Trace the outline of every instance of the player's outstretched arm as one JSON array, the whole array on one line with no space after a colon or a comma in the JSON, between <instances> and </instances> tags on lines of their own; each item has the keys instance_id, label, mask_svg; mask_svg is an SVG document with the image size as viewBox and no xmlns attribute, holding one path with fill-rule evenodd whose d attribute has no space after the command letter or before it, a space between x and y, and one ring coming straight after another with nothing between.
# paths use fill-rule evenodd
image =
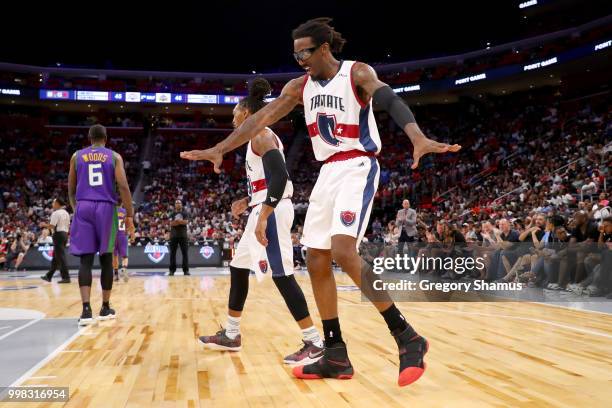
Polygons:
<instances>
[{"instance_id":1,"label":"player's outstretched arm","mask_svg":"<svg viewBox=\"0 0 612 408\"><path fill-rule=\"evenodd\" d=\"M388 112L398 126L400 126L409 137L414 147L413 158L414 158L413 169L417 168L421 157L429 153L436 153L455 152L461 149L460 145L451 145L437 142L426 137L418 126L410 109L398 95L386 84L379 80L373 68L366 64L362 63L355 63L352 69L352 76L357 89L362 91L363 97L368 100L372 98L375 106L379 107Z\"/></svg>"},{"instance_id":2,"label":"player's outstretched arm","mask_svg":"<svg viewBox=\"0 0 612 408\"><path fill-rule=\"evenodd\" d=\"M222 162L222 158L224 154L237 148L256 136L267 126L272 125L292 111L295 107L302 102L301 97L302 85L304 81L304 77L300 77L292 80L287 83L283 89L280 96L260 110L247 118L243 124L232 132L228 137L210 149L181 152L179 157L189 160L207 160L213 163L215 172L220 173L220 166Z\"/></svg>"},{"instance_id":3,"label":"player's outstretched arm","mask_svg":"<svg viewBox=\"0 0 612 408\"><path fill-rule=\"evenodd\" d=\"M283 197L284 192L288 178L288 173L286 168L286 164L278 147L276 137L270 130L264 129L259 135L252 140L252 150L261 156L266 175L271 175L267 180L267 196L262 205L255 230L255 235L258 242L265 246L269 243L266 234L268 216L272 214L277 205Z\"/></svg>"},{"instance_id":4,"label":"player's outstretched arm","mask_svg":"<svg viewBox=\"0 0 612 408\"><path fill-rule=\"evenodd\" d=\"M77 182L76 167L76 153L74 153L70 161L69 173L68 178L68 196L71 207L74 213L76 210L76 186Z\"/></svg>"},{"instance_id":5,"label":"player's outstretched arm","mask_svg":"<svg viewBox=\"0 0 612 408\"><path fill-rule=\"evenodd\" d=\"M125 171L123 159L119 154L115 152L115 178L123 205L126 210L126 227L132 239L134 239L135 228L133 221L134 211L132 201L132 197Z\"/></svg>"}]
</instances>

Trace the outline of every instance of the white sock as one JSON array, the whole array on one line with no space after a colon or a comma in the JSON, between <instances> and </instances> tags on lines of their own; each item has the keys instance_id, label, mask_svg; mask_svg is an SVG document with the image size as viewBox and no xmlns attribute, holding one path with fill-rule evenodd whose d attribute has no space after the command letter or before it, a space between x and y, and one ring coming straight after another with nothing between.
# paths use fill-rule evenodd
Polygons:
<instances>
[{"instance_id":1,"label":"white sock","mask_svg":"<svg viewBox=\"0 0 612 408\"><path fill-rule=\"evenodd\" d=\"M234 339L240 334L240 321L241 317L233 317L228 315L227 322L225 328L227 337L233 340Z\"/></svg>"},{"instance_id":2,"label":"white sock","mask_svg":"<svg viewBox=\"0 0 612 408\"><path fill-rule=\"evenodd\" d=\"M302 329L303 337L304 340L307 340L311 342L316 346L322 348L324 347L324 344L315 326L311 326L305 329Z\"/></svg>"}]
</instances>

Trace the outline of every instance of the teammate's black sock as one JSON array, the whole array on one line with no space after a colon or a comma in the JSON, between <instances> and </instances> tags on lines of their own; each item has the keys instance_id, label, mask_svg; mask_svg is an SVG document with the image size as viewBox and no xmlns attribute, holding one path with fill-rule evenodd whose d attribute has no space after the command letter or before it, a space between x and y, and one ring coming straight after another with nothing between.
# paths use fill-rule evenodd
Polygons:
<instances>
[{"instance_id":1,"label":"teammate's black sock","mask_svg":"<svg viewBox=\"0 0 612 408\"><path fill-rule=\"evenodd\" d=\"M325 347L331 347L338 343L344 343L342 337L338 318L333 318L335 319L322 320L323 329L325 341Z\"/></svg>"},{"instance_id":2,"label":"teammate's black sock","mask_svg":"<svg viewBox=\"0 0 612 408\"><path fill-rule=\"evenodd\" d=\"M416 334L410 325L406 322L404 317L393 303L389 308L382 312L380 312L384 319L388 327L391 332L401 332L408 328L416 335Z\"/></svg>"},{"instance_id":3,"label":"teammate's black sock","mask_svg":"<svg viewBox=\"0 0 612 408\"><path fill-rule=\"evenodd\" d=\"M108 301L104 301L106 302L103 302L103 308L107 309L110 308L109 302Z\"/></svg>"},{"instance_id":4,"label":"teammate's black sock","mask_svg":"<svg viewBox=\"0 0 612 408\"><path fill-rule=\"evenodd\" d=\"M118 274L118 269L114 269L114 275L117 276Z\"/></svg>"},{"instance_id":5,"label":"teammate's black sock","mask_svg":"<svg viewBox=\"0 0 612 408\"><path fill-rule=\"evenodd\" d=\"M91 309L90 304L90 302L84 302L82 303L83 307L84 310L88 310Z\"/></svg>"}]
</instances>

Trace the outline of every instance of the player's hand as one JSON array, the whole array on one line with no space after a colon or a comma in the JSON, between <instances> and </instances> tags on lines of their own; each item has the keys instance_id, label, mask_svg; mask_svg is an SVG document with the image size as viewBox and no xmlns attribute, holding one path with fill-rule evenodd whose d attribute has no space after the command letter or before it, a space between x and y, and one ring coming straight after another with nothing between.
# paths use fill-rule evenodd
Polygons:
<instances>
[{"instance_id":1,"label":"player's hand","mask_svg":"<svg viewBox=\"0 0 612 408\"><path fill-rule=\"evenodd\" d=\"M244 199L237 200L232 203L231 208L231 212L234 218L239 218L242 213L247 209L248 205L248 199L246 198L242 198Z\"/></svg>"},{"instance_id":2,"label":"player's hand","mask_svg":"<svg viewBox=\"0 0 612 408\"><path fill-rule=\"evenodd\" d=\"M255 230L255 235L258 242L265 247L269 243L266 235L267 221L268 217L274 212L274 208L264 203L258 211L258 218Z\"/></svg>"},{"instance_id":3,"label":"player's hand","mask_svg":"<svg viewBox=\"0 0 612 408\"><path fill-rule=\"evenodd\" d=\"M267 217L263 217L260 215L258 219L257 224L255 230L255 235L258 242L265 247L268 245L268 240L266 235L267 223Z\"/></svg>"},{"instance_id":4,"label":"player's hand","mask_svg":"<svg viewBox=\"0 0 612 408\"><path fill-rule=\"evenodd\" d=\"M135 240L135 228L133 220L133 217L125 217L125 219L126 229L129 235L132 242Z\"/></svg>"},{"instance_id":5,"label":"player's hand","mask_svg":"<svg viewBox=\"0 0 612 408\"><path fill-rule=\"evenodd\" d=\"M445 143L441 143L428 138L421 133L421 135L413 140L413 145L414 149L413 154L413 159L414 161L411 167L412 169L416 169L419 164L420 158L427 154L432 153L437 153L456 152L460 150L461 146L457 144L451 145Z\"/></svg>"},{"instance_id":6,"label":"player's hand","mask_svg":"<svg viewBox=\"0 0 612 408\"><path fill-rule=\"evenodd\" d=\"M204 160L211 161L209 162L213 163L215 173L220 173L221 171L220 167L222 163L223 156L220 150L215 147L204 150L200 150L184 151L180 153L180 157L187 160L197 161Z\"/></svg>"}]
</instances>

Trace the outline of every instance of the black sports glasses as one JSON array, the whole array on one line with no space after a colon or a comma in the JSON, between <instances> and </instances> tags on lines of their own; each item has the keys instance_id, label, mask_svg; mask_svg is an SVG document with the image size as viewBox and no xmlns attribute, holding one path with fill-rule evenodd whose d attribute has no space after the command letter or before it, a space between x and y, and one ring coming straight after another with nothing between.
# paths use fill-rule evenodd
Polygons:
<instances>
[{"instance_id":1,"label":"black sports glasses","mask_svg":"<svg viewBox=\"0 0 612 408\"><path fill-rule=\"evenodd\" d=\"M294 52L293 55L296 61L301 62L299 61L304 61L311 57L312 55L321 45L317 46L303 49L297 52Z\"/></svg>"}]
</instances>

